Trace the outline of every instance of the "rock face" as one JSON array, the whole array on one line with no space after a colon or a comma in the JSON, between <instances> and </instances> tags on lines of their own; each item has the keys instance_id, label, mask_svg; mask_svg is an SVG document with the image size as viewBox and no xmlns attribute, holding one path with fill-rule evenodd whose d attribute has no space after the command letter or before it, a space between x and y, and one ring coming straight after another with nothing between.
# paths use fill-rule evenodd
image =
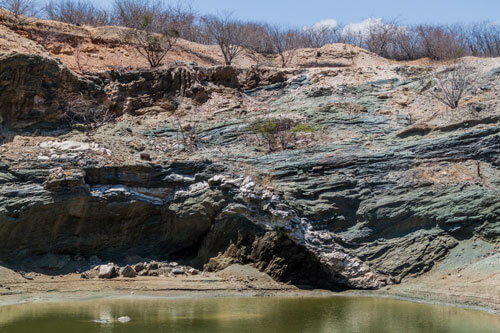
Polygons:
<instances>
[{"instance_id":1,"label":"rock face","mask_svg":"<svg viewBox=\"0 0 500 333\"><path fill-rule=\"evenodd\" d=\"M14 128L23 128L39 123L60 122L63 116L60 105L71 96L77 94L89 99L104 100L104 91L89 80L78 76L69 70L57 60L39 55L12 54L0 54L0 111L0 123Z\"/></svg>"},{"instance_id":2,"label":"rock face","mask_svg":"<svg viewBox=\"0 0 500 333\"><path fill-rule=\"evenodd\" d=\"M175 111L178 105L176 97L188 97L196 103L203 103L208 100L213 87L222 87L239 89L241 85L239 77L252 81L254 86L287 79L280 71L255 71L238 70L229 66L219 66L208 68L201 68L196 65L186 65L176 66L156 71L149 70L125 72L113 71L82 77L69 70L57 60L45 56L13 53L0 55L0 124L12 128L25 128L33 125L48 124L57 124L63 122L65 105L75 103L75 98L81 98L97 105L104 104L117 115L128 113L135 115Z\"/></svg>"},{"instance_id":3,"label":"rock face","mask_svg":"<svg viewBox=\"0 0 500 333\"><path fill-rule=\"evenodd\" d=\"M230 113L204 125L197 133L197 150L190 156L181 154L176 146L176 158L158 158L156 140L176 141L176 130L156 124L139 133L146 147L150 146L147 159L120 162L106 146L109 137L96 144L67 139L62 142L50 139L36 146L66 154L43 155L37 160L9 155L0 164L0 261L20 263L44 255L97 256L107 261L120 262L135 256L157 260L177 259L199 269L219 271L234 263L251 264L280 281L334 288L376 288L427 272L462 240L477 237L494 243L500 238L500 129L495 121L500 109L496 100L481 101L481 112L467 106L468 118L445 124L432 123L419 132L407 118L389 116L389 111L400 110L401 101L390 96L405 94L405 104L410 105L427 81L417 76L405 77L397 67L386 70L391 76L359 84L318 87L313 85L322 77L342 75L336 72L319 73L305 70L294 77L263 72L259 79L251 73L224 67L205 69L189 66L173 67L159 71L109 72L85 78L77 77L52 60L41 57L11 56L0 57L0 62L18 69L2 72L0 96L2 122L12 127L24 127L42 121L57 121L58 107L49 107L62 89L77 89L103 97L117 114L146 115L153 109L174 110L179 97L191 98L201 105L215 90L219 94L229 89L233 96L269 107L265 111ZM299 137L289 149L267 154L256 142L253 147L248 124L257 118L283 114L284 110L322 130L319 137ZM125 267L121 275L187 274L185 269L171 263L168 267L153 263ZM492 93L500 92L496 74L483 73L482 80L488 83ZM111 278L117 269L112 265L100 265L98 277ZM41 80L36 65L55 76ZM21 70L16 59L27 61L26 68ZM49 104L35 100L42 93L44 102L55 96ZM33 108L42 108L31 117Z\"/></svg>"}]
</instances>

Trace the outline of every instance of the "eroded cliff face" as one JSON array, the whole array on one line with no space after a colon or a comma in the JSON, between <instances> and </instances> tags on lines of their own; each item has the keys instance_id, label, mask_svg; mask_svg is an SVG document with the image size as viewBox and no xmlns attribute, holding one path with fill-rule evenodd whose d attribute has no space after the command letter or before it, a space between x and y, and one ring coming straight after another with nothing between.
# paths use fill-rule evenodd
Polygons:
<instances>
[{"instance_id":1,"label":"eroded cliff face","mask_svg":"<svg viewBox=\"0 0 500 333\"><path fill-rule=\"evenodd\" d=\"M61 100L77 93L101 103L104 96L103 91L89 80L76 75L55 59L40 55L32 55L12 53L0 55L0 124L15 128L23 128L37 123L62 121Z\"/></svg>"},{"instance_id":2,"label":"eroded cliff face","mask_svg":"<svg viewBox=\"0 0 500 333\"><path fill-rule=\"evenodd\" d=\"M47 56L29 54L9 53L0 55L0 106L0 124L12 128L28 128L34 125L59 125L65 121L64 114L78 98L97 104L106 105L114 114L119 116L125 113L136 115L166 112L173 113L179 106L179 97L185 97L198 104L203 104L209 99L212 93L225 89L254 88L258 86L282 82L287 79L282 70L268 70L237 69L229 66L218 66L206 68L200 67L195 63L183 63L155 71L142 70L134 71L123 71L115 70L82 76L71 71L58 60Z\"/></svg>"},{"instance_id":3,"label":"eroded cliff face","mask_svg":"<svg viewBox=\"0 0 500 333\"><path fill-rule=\"evenodd\" d=\"M479 237L491 243L500 240L500 174L499 81L498 62L478 63L479 80L470 92L473 97L454 114L441 109L421 95L428 85L429 68L388 65L384 68L277 70L245 70L228 67L202 68L187 64L158 71L106 72L81 77L69 71L55 60L37 56L1 55L0 68L10 68L0 74L0 122L11 137L1 146L0 179L0 260L11 265L40 261L40 268L49 269L43 258L48 254L119 261L134 256L163 259L178 258L204 270L220 270L233 263L250 263L280 281L329 287L376 288L427 272L462 240ZM56 102L67 90L80 92L87 98L105 103L119 118L89 135L70 130L61 120L63 115ZM268 153L251 131L252 120L285 114L298 117L318 130L314 133L300 138L286 150ZM196 142L189 148L179 141L179 124L195 127Z\"/></svg>"}]
</instances>

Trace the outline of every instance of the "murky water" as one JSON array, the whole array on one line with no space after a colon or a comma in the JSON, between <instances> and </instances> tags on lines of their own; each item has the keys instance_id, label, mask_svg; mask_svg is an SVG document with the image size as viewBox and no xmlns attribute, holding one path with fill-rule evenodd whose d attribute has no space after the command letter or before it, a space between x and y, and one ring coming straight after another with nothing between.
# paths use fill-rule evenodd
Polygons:
<instances>
[{"instance_id":1,"label":"murky water","mask_svg":"<svg viewBox=\"0 0 500 333\"><path fill-rule=\"evenodd\" d=\"M80 302L19 305L0 307L0 332L5 333L36 333L142 332L146 333L165 332L321 332L500 332L500 316L465 309L419 304L387 299L348 297L336 297L332 298L236 298L163 300L159 299L136 299L100 300ZM121 323L116 319L125 316L131 317L129 322Z\"/></svg>"}]
</instances>

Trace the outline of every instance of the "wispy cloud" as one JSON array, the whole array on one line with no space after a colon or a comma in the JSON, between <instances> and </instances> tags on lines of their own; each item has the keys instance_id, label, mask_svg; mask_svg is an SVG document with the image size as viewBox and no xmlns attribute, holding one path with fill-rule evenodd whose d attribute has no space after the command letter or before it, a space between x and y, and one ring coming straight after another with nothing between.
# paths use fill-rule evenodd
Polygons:
<instances>
[{"instance_id":1,"label":"wispy cloud","mask_svg":"<svg viewBox=\"0 0 500 333\"><path fill-rule=\"evenodd\" d=\"M304 30L310 30L308 29L316 30L320 30L326 28L336 28L338 24L336 19L324 19L324 20L320 20L320 21L311 26L306 26L305 25Z\"/></svg>"},{"instance_id":2,"label":"wispy cloud","mask_svg":"<svg viewBox=\"0 0 500 333\"><path fill-rule=\"evenodd\" d=\"M344 27L343 31L346 32L363 35L367 33L372 29L376 27L383 26L384 24L383 20L380 18L369 18L357 23L353 23L349 24Z\"/></svg>"}]
</instances>

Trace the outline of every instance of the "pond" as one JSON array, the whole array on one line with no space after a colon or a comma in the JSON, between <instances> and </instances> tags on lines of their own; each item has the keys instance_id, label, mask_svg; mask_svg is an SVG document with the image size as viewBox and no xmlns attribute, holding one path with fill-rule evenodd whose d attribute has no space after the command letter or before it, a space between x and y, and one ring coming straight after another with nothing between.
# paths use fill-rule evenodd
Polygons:
<instances>
[{"instance_id":1,"label":"pond","mask_svg":"<svg viewBox=\"0 0 500 333\"><path fill-rule=\"evenodd\" d=\"M134 299L95 300L78 302L46 303L26 304L0 307L0 333L38 333L141 332L149 333L164 332L321 332L500 332L500 316L476 311L458 308L414 303L390 299L365 297L287 298L252 298L146 299L142 298Z\"/></svg>"}]
</instances>

